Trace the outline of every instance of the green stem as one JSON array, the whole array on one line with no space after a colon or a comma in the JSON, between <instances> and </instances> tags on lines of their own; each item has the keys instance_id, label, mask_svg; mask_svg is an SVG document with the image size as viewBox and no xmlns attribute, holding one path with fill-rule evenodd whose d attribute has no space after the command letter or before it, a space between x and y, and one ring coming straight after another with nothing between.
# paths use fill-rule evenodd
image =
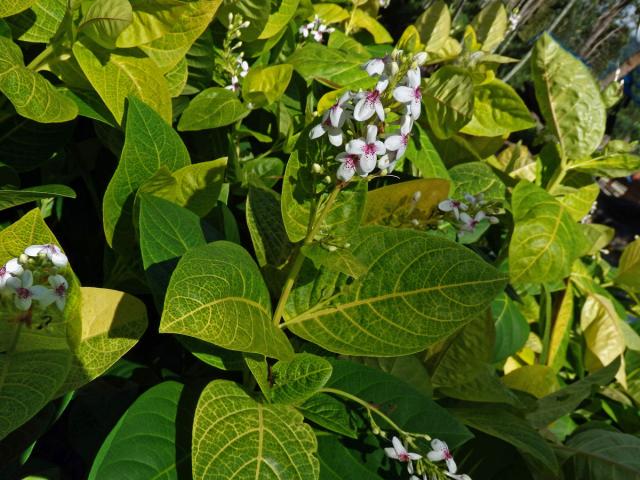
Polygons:
<instances>
[{"instance_id":1,"label":"green stem","mask_svg":"<svg viewBox=\"0 0 640 480\"><path fill-rule=\"evenodd\" d=\"M319 392L327 393L337 395L352 401L362 406L370 412L374 413L385 421L393 429L403 436L410 436L411 433L405 431L401 428L391 419L385 414L377 408L356 396L342 390L325 387L319 390Z\"/></svg>"},{"instance_id":2,"label":"green stem","mask_svg":"<svg viewBox=\"0 0 640 480\"><path fill-rule=\"evenodd\" d=\"M301 246L305 246L312 243L318 230L323 224L325 219L336 200L338 195L342 188L342 184L337 184L327 199L319 214L314 220L312 228L310 228L308 233L301 245L298 245L293 255L294 260L286 278L281 295L275 310L273 318L273 323L278 326L283 316L286 303L291 292L304 261L304 256L301 252Z\"/></svg>"},{"instance_id":3,"label":"green stem","mask_svg":"<svg viewBox=\"0 0 640 480\"><path fill-rule=\"evenodd\" d=\"M25 67L31 70L37 71L54 52L54 45L50 44Z\"/></svg>"},{"instance_id":4,"label":"green stem","mask_svg":"<svg viewBox=\"0 0 640 480\"><path fill-rule=\"evenodd\" d=\"M552 324L552 298L551 293L545 285L541 285L543 304L544 309L541 313L541 319L543 319L543 346L541 356L541 364L546 365L548 361L549 350Z\"/></svg>"}]
</instances>

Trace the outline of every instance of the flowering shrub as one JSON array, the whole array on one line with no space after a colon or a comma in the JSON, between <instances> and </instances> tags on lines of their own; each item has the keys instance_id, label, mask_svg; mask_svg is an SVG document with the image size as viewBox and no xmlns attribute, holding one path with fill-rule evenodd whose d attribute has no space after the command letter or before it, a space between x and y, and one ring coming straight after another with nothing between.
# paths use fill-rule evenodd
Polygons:
<instances>
[{"instance_id":1,"label":"flowering shrub","mask_svg":"<svg viewBox=\"0 0 640 480\"><path fill-rule=\"evenodd\" d=\"M30 0L0 5L0 211L0 477L259 479L442 479L545 478L617 479L640 478L637 460L640 392L640 340L636 318L640 311L640 239L628 245L615 267L602 254L615 232L592 222L590 213L599 191L594 177L621 177L640 169L635 144L606 137L606 111L616 100L616 91L602 92L586 67L545 33L534 45L529 66L536 98L527 104L500 76L500 67L518 60L496 53L505 36L518 28L518 14L492 1L469 22L436 0L394 40L379 19L395 7L389 0L349 3L239 1Z\"/></svg>"}]
</instances>

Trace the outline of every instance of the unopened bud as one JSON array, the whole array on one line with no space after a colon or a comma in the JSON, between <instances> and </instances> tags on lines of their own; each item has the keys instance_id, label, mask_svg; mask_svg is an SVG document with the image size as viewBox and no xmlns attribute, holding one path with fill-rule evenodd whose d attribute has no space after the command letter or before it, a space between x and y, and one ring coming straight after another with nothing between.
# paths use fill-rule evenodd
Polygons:
<instances>
[{"instance_id":1,"label":"unopened bud","mask_svg":"<svg viewBox=\"0 0 640 480\"><path fill-rule=\"evenodd\" d=\"M372 432L373 434L377 436L378 435L381 433L380 429L378 428L380 427L374 426L373 425Z\"/></svg>"},{"instance_id":2,"label":"unopened bud","mask_svg":"<svg viewBox=\"0 0 640 480\"><path fill-rule=\"evenodd\" d=\"M24 253L20 255L18 260L21 265L26 265L29 261L30 257Z\"/></svg>"},{"instance_id":3,"label":"unopened bud","mask_svg":"<svg viewBox=\"0 0 640 480\"><path fill-rule=\"evenodd\" d=\"M247 20L245 21L239 25L239 28L242 29L249 27L251 21Z\"/></svg>"},{"instance_id":4,"label":"unopened bud","mask_svg":"<svg viewBox=\"0 0 640 480\"><path fill-rule=\"evenodd\" d=\"M233 13L230 12L228 15L228 20L229 24L232 24L233 22Z\"/></svg>"},{"instance_id":5,"label":"unopened bud","mask_svg":"<svg viewBox=\"0 0 640 480\"><path fill-rule=\"evenodd\" d=\"M322 166L317 163L313 163L311 167L312 172L316 174L321 174L323 173L323 169Z\"/></svg>"},{"instance_id":6,"label":"unopened bud","mask_svg":"<svg viewBox=\"0 0 640 480\"><path fill-rule=\"evenodd\" d=\"M328 251L331 252L335 252L337 249L338 248L334 245L329 245L328 247Z\"/></svg>"},{"instance_id":7,"label":"unopened bud","mask_svg":"<svg viewBox=\"0 0 640 480\"><path fill-rule=\"evenodd\" d=\"M344 246L344 248L348 249L349 247L350 249L351 244L349 243L345 243Z\"/></svg>"},{"instance_id":8,"label":"unopened bud","mask_svg":"<svg viewBox=\"0 0 640 480\"><path fill-rule=\"evenodd\" d=\"M413 193L412 199L414 203L418 203L422 196L421 191L417 191Z\"/></svg>"},{"instance_id":9,"label":"unopened bud","mask_svg":"<svg viewBox=\"0 0 640 480\"><path fill-rule=\"evenodd\" d=\"M323 182L326 184L331 184L332 182L332 180L330 176L328 175L324 177Z\"/></svg>"},{"instance_id":10,"label":"unopened bud","mask_svg":"<svg viewBox=\"0 0 640 480\"><path fill-rule=\"evenodd\" d=\"M419 222L417 218L416 220L415 218L411 220L412 225L417 226L415 227L419 226Z\"/></svg>"},{"instance_id":11,"label":"unopened bud","mask_svg":"<svg viewBox=\"0 0 640 480\"><path fill-rule=\"evenodd\" d=\"M427 53L425 52L419 52L413 56L413 61L419 66L423 65L426 61L428 57Z\"/></svg>"},{"instance_id":12,"label":"unopened bud","mask_svg":"<svg viewBox=\"0 0 640 480\"><path fill-rule=\"evenodd\" d=\"M399 66L397 62L396 61L392 61L389 66L390 72L392 76L397 74L399 70Z\"/></svg>"}]
</instances>

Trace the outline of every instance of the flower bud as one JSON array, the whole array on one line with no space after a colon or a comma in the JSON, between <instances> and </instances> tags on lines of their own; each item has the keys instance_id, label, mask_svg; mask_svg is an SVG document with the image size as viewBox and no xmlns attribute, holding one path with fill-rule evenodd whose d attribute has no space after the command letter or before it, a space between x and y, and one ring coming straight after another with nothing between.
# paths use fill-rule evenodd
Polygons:
<instances>
[{"instance_id":1,"label":"flower bud","mask_svg":"<svg viewBox=\"0 0 640 480\"><path fill-rule=\"evenodd\" d=\"M334 245L329 245L328 247L328 251L331 252L335 252L337 249L338 248Z\"/></svg>"},{"instance_id":2,"label":"flower bud","mask_svg":"<svg viewBox=\"0 0 640 480\"><path fill-rule=\"evenodd\" d=\"M228 15L228 20L229 24L232 24L233 22L233 13L230 12Z\"/></svg>"},{"instance_id":3,"label":"flower bud","mask_svg":"<svg viewBox=\"0 0 640 480\"><path fill-rule=\"evenodd\" d=\"M249 27L251 21L247 20L245 21L239 25L239 28L242 29Z\"/></svg>"},{"instance_id":4,"label":"flower bud","mask_svg":"<svg viewBox=\"0 0 640 480\"><path fill-rule=\"evenodd\" d=\"M18 260L21 265L26 265L29 261L30 257L24 253L19 256L19 260Z\"/></svg>"},{"instance_id":5,"label":"flower bud","mask_svg":"<svg viewBox=\"0 0 640 480\"><path fill-rule=\"evenodd\" d=\"M426 61L428 57L427 53L425 52L419 52L413 56L413 61L419 66L423 65Z\"/></svg>"},{"instance_id":6,"label":"flower bud","mask_svg":"<svg viewBox=\"0 0 640 480\"><path fill-rule=\"evenodd\" d=\"M317 163L313 163L311 167L312 172L316 174L322 174L324 169L323 170L322 166Z\"/></svg>"},{"instance_id":7,"label":"flower bud","mask_svg":"<svg viewBox=\"0 0 640 480\"><path fill-rule=\"evenodd\" d=\"M389 69L392 76L397 74L399 70L399 66L397 62L396 61L392 61L389 66Z\"/></svg>"}]
</instances>

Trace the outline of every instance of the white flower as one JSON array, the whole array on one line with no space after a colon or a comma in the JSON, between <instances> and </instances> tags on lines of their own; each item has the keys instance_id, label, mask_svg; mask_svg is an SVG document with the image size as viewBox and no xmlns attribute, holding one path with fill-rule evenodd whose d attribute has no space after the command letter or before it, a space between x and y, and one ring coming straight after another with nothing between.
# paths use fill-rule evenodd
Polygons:
<instances>
[{"instance_id":1,"label":"white flower","mask_svg":"<svg viewBox=\"0 0 640 480\"><path fill-rule=\"evenodd\" d=\"M376 139L378 128L374 125L367 126L367 135L365 140L361 138L352 140L346 144L346 153L360 156L357 165L358 173L363 176L368 175L376 166L378 156L385 154L386 150L383 142Z\"/></svg>"},{"instance_id":2,"label":"white flower","mask_svg":"<svg viewBox=\"0 0 640 480\"><path fill-rule=\"evenodd\" d=\"M372 117L376 112L380 121L384 121L385 117L384 108L381 101L381 95L388 86L389 80L383 77L378 82L374 90L357 94L358 101L355 106L353 116L356 121L365 121Z\"/></svg>"},{"instance_id":3,"label":"white flower","mask_svg":"<svg viewBox=\"0 0 640 480\"><path fill-rule=\"evenodd\" d=\"M31 257L37 257L40 255L45 255L56 267L61 268L65 267L69 261L66 256L56 245L50 244L44 245L34 245L30 246L25 249L25 254Z\"/></svg>"},{"instance_id":4,"label":"white flower","mask_svg":"<svg viewBox=\"0 0 640 480\"><path fill-rule=\"evenodd\" d=\"M475 196L468 193L464 193L464 198L469 202L471 206L481 206L486 204L487 203L484 199L484 195L483 193L479 193Z\"/></svg>"},{"instance_id":5,"label":"white flower","mask_svg":"<svg viewBox=\"0 0 640 480\"><path fill-rule=\"evenodd\" d=\"M460 220L463 224L459 227L461 231L474 232L475 228L480 222L486 218L485 212L479 210L473 218L466 213L460 214Z\"/></svg>"},{"instance_id":6,"label":"white flower","mask_svg":"<svg viewBox=\"0 0 640 480\"><path fill-rule=\"evenodd\" d=\"M21 277L14 277L7 280L7 286L13 289L15 293L14 302L17 308L21 310L26 311L30 309L32 304L32 300L37 300L46 299L49 291L46 287L38 285L33 286L33 275L31 271L25 270Z\"/></svg>"},{"instance_id":7,"label":"white flower","mask_svg":"<svg viewBox=\"0 0 640 480\"><path fill-rule=\"evenodd\" d=\"M445 460L449 473L456 473L457 469L456 463L455 463L447 445L445 442L438 439L433 439L431 442L432 451L428 452L427 457L432 462L438 461Z\"/></svg>"},{"instance_id":8,"label":"white flower","mask_svg":"<svg viewBox=\"0 0 640 480\"><path fill-rule=\"evenodd\" d=\"M403 116L400 130L400 134L389 136L385 141L385 146L387 150L394 151L396 152L395 158L398 159L404 155L408 144L413 123L412 116L406 115Z\"/></svg>"},{"instance_id":9,"label":"white flower","mask_svg":"<svg viewBox=\"0 0 640 480\"><path fill-rule=\"evenodd\" d=\"M443 201L438 204L438 208L442 211L447 212L453 212L456 219L460 219L460 210L466 211L468 208L468 206L460 201L455 200L451 199L446 199L448 200Z\"/></svg>"},{"instance_id":10,"label":"white flower","mask_svg":"<svg viewBox=\"0 0 640 480\"><path fill-rule=\"evenodd\" d=\"M352 94L350 91L346 91L335 104L330 107L329 112L329 117L331 121L332 126L336 127L341 128L346 120L349 116L349 111L345 108L347 103L351 100Z\"/></svg>"},{"instance_id":11,"label":"white flower","mask_svg":"<svg viewBox=\"0 0 640 480\"><path fill-rule=\"evenodd\" d=\"M48 278L48 283L52 286L52 290L47 290L47 294L48 298L40 300L44 308L45 307L54 302L60 311L63 311L65 306L68 288L68 281L61 275L53 275Z\"/></svg>"},{"instance_id":12,"label":"white flower","mask_svg":"<svg viewBox=\"0 0 640 480\"><path fill-rule=\"evenodd\" d=\"M422 65L426 62L428 58L428 54L426 52L422 51L417 53L413 56L413 61L418 65Z\"/></svg>"},{"instance_id":13,"label":"white flower","mask_svg":"<svg viewBox=\"0 0 640 480\"><path fill-rule=\"evenodd\" d=\"M0 268L0 289L4 287L9 279L22 274L23 272L23 268L19 263L17 258L13 258Z\"/></svg>"},{"instance_id":14,"label":"white flower","mask_svg":"<svg viewBox=\"0 0 640 480\"><path fill-rule=\"evenodd\" d=\"M374 58L365 63L363 67L367 72L371 76L377 75L381 75L384 71L385 67L385 63L384 59L380 58Z\"/></svg>"},{"instance_id":15,"label":"white flower","mask_svg":"<svg viewBox=\"0 0 640 480\"><path fill-rule=\"evenodd\" d=\"M231 84L224 88L235 92L239 90L240 86L239 85L239 81L238 77L234 75L231 79Z\"/></svg>"},{"instance_id":16,"label":"white flower","mask_svg":"<svg viewBox=\"0 0 640 480\"><path fill-rule=\"evenodd\" d=\"M353 176L356 171L359 157L354 154L350 154L346 152L343 152L336 156L336 161L342 162L337 171L337 178L342 181L346 182L350 180Z\"/></svg>"},{"instance_id":17,"label":"white flower","mask_svg":"<svg viewBox=\"0 0 640 480\"><path fill-rule=\"evenodd\" d=\"M393 96L397 101L408 104L412 116L414 120L417 120L421 111L421 93L420 86L421 80L420 69L417 67L407 72L407 86L399 86L394 89Z\"/></svg>"},{"instance_id":18,"label":"white flower","mask_svg":"<svg viewBox=\"0 0 640 480\"><path fill-rule=\"evenodd\" d=\"M406 448L402 443L395 435L392 439L393 448L384 448L385 452L388 457L399 461L408 464L407 468L410 475L414 473L412 460L417 460L423 457L416 453L408 452Z\"/></svg>"},{"instance_id":19,"label":"white flower","mask_svg":"<svg viewBox=\"0 0 640 480\"><path fill-rule=\"evenodd\" d=\"M238 57L237 61L240 68L240 76L244 78L247 74L249 69L249 66L247 61L242 60L242 57Z\"/></svg>"}]
</instances>

